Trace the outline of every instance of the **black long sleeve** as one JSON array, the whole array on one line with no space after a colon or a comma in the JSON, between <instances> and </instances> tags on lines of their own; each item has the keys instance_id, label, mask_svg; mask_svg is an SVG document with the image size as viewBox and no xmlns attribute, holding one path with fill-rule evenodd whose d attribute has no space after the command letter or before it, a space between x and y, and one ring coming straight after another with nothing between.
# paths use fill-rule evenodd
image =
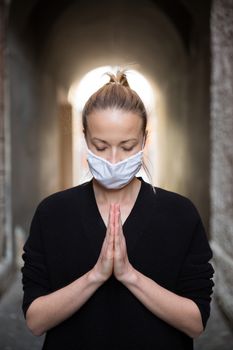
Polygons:
<instances>
[{"instance_id":1,"label":"black long sleeve","mask_svg":"<svg viewBox=\"0 0 233 350\"><path fill-rule=\"evenodd\" d=\"M210 304L214 283L212 279L214 270L209 260L212 258L212 253L201 218L196 208L189 199L176 193L157 187L154 194L150 185L139 177L142 183L138 196L130 214L123 225L123 232L125 236L129 260L133 267L165 288L193 300L200 310L204 328L210 315ZM55 193L43 199L36 208L32 221L29 234L24 246L22 277L24 293L22 308L25 316L30 303L36 298L64 287L93 268L99 256L106 233L106 228L97 206L94 195L92 181L90 181L75 187ZM65 350L92 350L96 348L116 350L189 350L193 349L193 339L178 329L163 321L150 311L122 284L112 275L75 314L46 333L43 350Z\"/></svg>"},{"instance_id":2,"label":"black long sleeve","mask_svg":"<svg viewBox=\"0 0 233 350\"><path fill-rule=\"evenodd\" d=\"M45 261L45 256L42 243L40 222L39 213L38 207L35 212L31 222L29 236L26 242L23 247L24 251L22 258L24 261L24 265L21 270L22 271L23 295L23 303L22 305L24 317L26 318L26 312L32 301L36 299L37 297L48 294L50 292L48 272Z\"/></svg>"},{"instance_id":3,"label":"black long sleeve","mask_svg":"<svg viewBox=\"0 0 233 350\"><path fill-rule=\"evenodd\" d=\"M205 329L210 313L210 309L211 295L213 292L214 281L212 279L214 272L213 267L209 261L213 257L213 253L209 245L204 227L200 217L195 228L188 252L182 265L182 267L178 281L177 294L178 294L193 300L196 303L200 310L204 329Z\"/></svg>"}]
</instances>

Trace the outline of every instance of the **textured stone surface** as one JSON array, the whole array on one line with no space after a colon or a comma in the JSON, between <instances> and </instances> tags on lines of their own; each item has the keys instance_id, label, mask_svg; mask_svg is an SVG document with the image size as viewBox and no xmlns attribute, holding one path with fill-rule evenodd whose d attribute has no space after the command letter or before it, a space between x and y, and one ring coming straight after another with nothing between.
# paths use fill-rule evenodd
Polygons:
<instances>
[{"instance_id":1,"label":"textured stone surface","mask_svg":"<svg viewBox=\"0 0 233 350\"><path fill-rule=\"evenodd\" d=\"M0 324L5 326L0 328L0 350L25 350L29 349L38 350L42 348L43 337L36 337L31 334L26 325L22 311L21 306L23 293L21 283L21 275L18 271L18 273L15 277L15 279L8 291L3 297L0 301Z\"/></svg>"},{"instance_id":2,"label":"textured stone surface","mask_svg":"<svg viewBox=\"0 0 233 350\"><path fill-rule=\"evenodd\" d=\"M212 245L216 267L216 282L215 292L219 299L221 306L228 317L233 321L233 168L233 103L232 105L233 97L233 0L215 0L212 7L211 22L212 69L211 94L211 158L211 223Z\"/></svg>"},{"instance_id":3,"label":"textured stone surface","mask_svg":"<svg viewBox=\"0 0 233 350\"><path fill-rule=\"evenodd\" d=\"M6 61L6 51L7 47L6 42L6 27L8 15L8 10L7 6L3 0L0 0L0 294L3 293L8 284L13 267L13 245L11 227L11 198L10 191L11 187L10 180L10 142L9 140L10 134L9 128L7 94L8 90L8 85Z\"/></svg>"},{"instance_id":4,"label":"textured stone surface","mask_svg":"<svg viewBox=\"0 0 233 350\"><path fill-rule=\"evenodd\" d=\"M3 228L4 224L4 102L3 104L4 98L4 58L4 32L5 34L4 27L4 6L2 1L0 1L0 259L3 254L3 248L4 230Z\"/></svg>"}]
</instances>

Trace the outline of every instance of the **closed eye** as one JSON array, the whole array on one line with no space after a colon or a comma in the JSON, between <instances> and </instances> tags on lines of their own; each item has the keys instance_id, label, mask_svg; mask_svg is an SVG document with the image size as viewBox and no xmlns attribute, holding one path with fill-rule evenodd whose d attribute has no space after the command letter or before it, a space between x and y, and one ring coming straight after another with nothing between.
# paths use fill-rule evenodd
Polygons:
<instances>
[{"instance_id":1,"label":"closed eye","mask_svg":"<svg viewBox=\"0 0 233 350\"><path fill-rule=\"evenodd\" d=\"M127 148L123 148L125 147L121 148L125 151L130 151L135 147ZM96 146L96 150L102 152L100 151L104 151L106 148L107 147L103 148L97 148Z\"/></svg>"},{"instance_id":2,"label":"closed eye","mask_svg":"<svg viewBox=\"0 0 233 350\"><path fill-rule=\"evenodd\" d=\"M107 148L102 148L102 149L96 147L96 150L99 151L103 151Z\"/></svg>"},{"instance_id":3,"label":"closed eye","mask_svg":"<svg viewBox=\"0 0 233 350\"><path fill-rule=\"evenodd\" d=\"M127 151L131 151L134 147L129 148L127 149L128 148L123 148L123 150Z\"/></svg>"}]
</instances>

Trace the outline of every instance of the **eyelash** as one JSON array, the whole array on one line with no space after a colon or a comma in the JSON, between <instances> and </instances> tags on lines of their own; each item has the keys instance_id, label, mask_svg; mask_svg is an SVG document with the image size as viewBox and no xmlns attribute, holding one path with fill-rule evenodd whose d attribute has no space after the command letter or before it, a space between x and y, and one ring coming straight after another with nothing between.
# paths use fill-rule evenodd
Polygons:
<instances>
[{"instance_id":1,"label":"eyelash","mask_svg":"<svg viewBox=\"0 0 233 350\"><path fill-rule=\"evenodd\" d=\"M96 150L99 151L103 151L107 148L104 148L100 149L96 147ZM122 150L129 151L130 151L134 148L132 147L129 149L122 148L124 149Z\"/></svg>"}]
</instances>

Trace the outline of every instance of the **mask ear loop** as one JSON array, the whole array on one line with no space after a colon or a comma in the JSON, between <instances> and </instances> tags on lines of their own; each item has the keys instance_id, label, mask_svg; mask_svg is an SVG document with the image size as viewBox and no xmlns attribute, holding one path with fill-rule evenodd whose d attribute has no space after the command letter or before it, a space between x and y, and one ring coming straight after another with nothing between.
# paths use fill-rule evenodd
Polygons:
<instances>
[{"instance_id":1,"label":"mask ear loop","mask_svg":"<svg viewBox=\"0 0 233 350\"><path fill-rule=\"evenodd\" d=\"M142 149L140 150L143 150L145 146L146 137L144 136L143 140Z\"/></svg>"}]
</instances>

